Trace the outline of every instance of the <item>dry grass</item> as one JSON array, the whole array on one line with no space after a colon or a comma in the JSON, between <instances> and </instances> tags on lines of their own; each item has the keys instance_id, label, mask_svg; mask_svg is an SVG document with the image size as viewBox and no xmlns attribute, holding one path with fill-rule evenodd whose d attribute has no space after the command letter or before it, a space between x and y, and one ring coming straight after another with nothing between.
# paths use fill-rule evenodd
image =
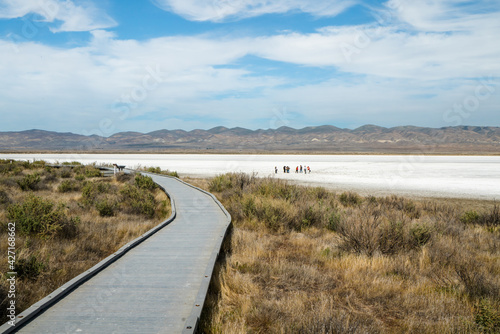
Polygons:
<instances>
[{"instance_id":1,"label":"dry grass","mask_svg":"<svg viewBox=\"0 0 500 334\"><path fill-rule=\"evenodd\" d=\"M92 167L81 167L79 171L64 169L53 169L13 162L16 166L7 166L0 164L0 241L0 253L5 254L5 261L0 261L0 271L4 273L8 272L7 259L7 243L6 224L9 220L8 215L8 208L16 204L24 203L31 194L57 204L61 203L65 219L76 221L74 230L70 233L65 229L46 235L21 233L17 223L16 244L16 271L25 273L18 276L17 285L16 308L19 313L63 284L94 265L117 250L125 244L141 235L155 226L170 214L170 203L167 196L158 189L147 191L155 199L154 215L131 214L120 191L126 187L134 187L134 176L121 175L116 178L88 177L84 174L93 175ZM31 191L22 191L16 181L32 174L40 174L40 182ZM86 184L98 184L102 192L95 194L95 203L89 203L82 198L82 190ZM0 285L1 323L6 321L4 304L7 300L5 293L6 283L6 276L2 274ZM96 204L105 201L114 204L113 215L101 217ZM61 192L61 184L69 180L77 186L66 192Z\"/></svg>"},{"instance_id":2,"label":"dry grass","mask_svg":"<svg viewBox=\"0 0 500 334\"><path fill-rule=\"evenodd\" d=\"M476 210L479 216L490 216L496 203L463 201L410 200L395 196L382 198L368 197L363 198L353 193L337 194L318 188L300 187L272 179L258 179L247 175L230 174L207 181L189 180L216 193L233 217L233 230L226 242L224 254L217 265L202 318L202 332L211 333L475 333L500 331L500 221L490 225L464 223L462 217L467 211Z\"/></svg>"}]
</instances>

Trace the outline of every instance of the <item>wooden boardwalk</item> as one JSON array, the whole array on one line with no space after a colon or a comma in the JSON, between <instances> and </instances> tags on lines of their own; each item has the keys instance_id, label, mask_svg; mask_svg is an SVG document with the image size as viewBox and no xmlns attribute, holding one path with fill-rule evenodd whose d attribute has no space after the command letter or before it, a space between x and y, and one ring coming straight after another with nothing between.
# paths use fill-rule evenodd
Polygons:
<instances>
[{"instance_id":1,"label":"wooden boardwalk","mask_svg":"<svg viewBox=\"0 0 500 334\"><path fill-rule=\"evenodd\" d=\"M4 325L0 328L0 332L37 333L190 333L195 330L203 305L215 261L230 222L230 216L214 197L177 179L163 176L151 175L155 181L167 191L175 205L176 216L173 221L133 248L121 257L78 286L64 297L54 296L58 301L45 310L38 312L35 307L23 313L26 318L33 318L10 328ZM30 314L35 310L37 314Z\"/></svg>"}]
</instances>

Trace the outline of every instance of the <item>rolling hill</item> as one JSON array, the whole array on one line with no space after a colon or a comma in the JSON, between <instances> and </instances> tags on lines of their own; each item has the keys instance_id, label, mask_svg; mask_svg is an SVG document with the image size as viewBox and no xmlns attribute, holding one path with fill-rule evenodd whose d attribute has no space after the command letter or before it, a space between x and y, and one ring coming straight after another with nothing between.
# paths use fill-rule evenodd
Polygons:
<instances>
[{"instance_id":1,"label":"rolling hill","mask_svg":"<svg viewBox=\"0 0 500 334\"><path fill-rule=\"evenodd\" d=\"M500 127L465 126L437 128L429 128L410 126L387 128L374 125L365 125L353 130L327 125L299 129L283 127L277 129L255 130L240 128L228 128L220 126L207 130L160 130L148 133L130 132L117 133L109 137L92 136L36 130L13 132L0 132L0 152L46 152L50 151L65 152L201 152L255 153L276 152L329 153L389 153L438 154L500 154Z\"/></svg>"}]
</instances>

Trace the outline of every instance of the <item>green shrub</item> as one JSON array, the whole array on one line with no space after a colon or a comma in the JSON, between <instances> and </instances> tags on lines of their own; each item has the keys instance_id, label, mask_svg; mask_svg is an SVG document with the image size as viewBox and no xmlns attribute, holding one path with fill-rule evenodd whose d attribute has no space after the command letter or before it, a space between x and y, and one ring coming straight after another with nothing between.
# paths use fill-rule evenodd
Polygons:
<instances>
[{"instance_id":1,"label":"green shrub","mask_svg":"<svg viewBox=\"0 0 500 334\"><path fill-rule=\"evenodd\" d=\"M291 227L300 232L302 229L314 226L320 226L323 219L323 215L320 210L315 206L300 206L297 213L299 218L300 224L296 225L292 225Z\"/></svg>"},{"instance_id":2,"label":"green shrub","mask_svg":"<svg viewBox=\"0 0 500 334\"><path fill-rule=\"evenodd\" d=\"M12 204L7 209L7 218L16 223L16 227L20 234L29 235L35 235L43 237L54 235L59 230L62 228L66 221L62 205L55 208L55 204L49 200L45 200L42 198L30 194L22 204Z\"/></svg>"},{"instance_id":3,"label":"green shrub","mask_svg":"<svg viewBox=\"0 0 500 334\"><path fill-rule=\"evenodd\" d=\"M339 201L345 206L356 206L362 203L362 199L358 194L351 192L343 192L339 197Z\"/></svg>"},{"instance_id":4,"label":"green shrub","mask_svg":"<svg viewBox=\"0 0 500 334\"><path fill-rule=\"evenodd\" d=\"M149 168L144 168L145 171L152 173L167 175L175 177L178 177L178 173L175 171L163 170L162 171L160 167L147 167Z\"/></svg>"},{"instance_id":5,"label":"green shrub","mask_svg":"<svg viewBox=\"0 0 500 334\"><path fill-rule=\"evenodd\" d=\"M170 171L166 170L168 171L164 172L164 174L174 177L177 177L178 179L179 176L177 172L178 171Z\"/></svg>"},{"instance_id":6,"label":"green shrub","mask_svg":"<svg viewBox=\"0 0 500 334\"><path fill-rule=\"evenodd\" d=\"M41 273L45 270L46 266L44 262L38 260L36 255L31 255L30 257L25 259L23 258L17 259L15 265L15 269L18 278L23 279L36 280Z\"/></svg>"},{"instance_id":7,"label":"green shrub","mask_svg":"<svg viewBox=\"0 0 500 334\"><path fill-rule=\"evenodd\" d=\"M336 232L338 227L341 222L342 217L340 213L336 212L332 212L329 217L328 220L327 225L327 229Z\"/></svg>"},{"instance_id":8,"label":"green shrub","mask_svg":"<svg viewBox=\"0 0 500 334\"><path fill-rule=\"evenodd\" d=\"M432 234L431 228L429 226L420 224L415 224L410 228L410 232L414 246L418 247L422 247L430 241Z\"/></svg>"},{"instance_id":9,"label":"green shrub","mask_svg":"<svg viewBox=\"0 0 500 334\"><path fill-rule=\"evenodd\" d=\"M221 192L225 190L230 189L233 187L231 180L228 176L228 174L224 175L219 175L215 177L210 181L209 186L209 190L212 192Z\"/></svg>"},{"instance_id":10,"label":"green shrub","mask_svg":"<svg viewBox=\"0 0 500 334\"><path fill-rule=\"evenodd\" d=\"M73 180L64 180L58 187L58 191L64 193L66 192L79 191L81 187L81 185L80 183Z\"/></svg>"},{"instance_id":11,"label":"green shrub","mask_svg":"<svg viewBox=\"0 0 500 334\"><path fill-rule=\"evenodd\" d=\"M146 190L138 188L132 185L126 184L124 188L120 190L120 194L122 198L123 204L127 207L129 212L135 214L140 214L144 215L149 218L153 218L155 214L155 210L157 203L153 195Z\"/></svg>"},{"instance_id":12,"label":"green shrub","mask_svg":"<svg viewBox=\"0 0 500 334\"><path fill-rule=\"evenodd\" d=\"M85 176L81 174L79 174L75 176L75 180L80 181L81 181L85 180Z\"/></svg>"},{"instance_id":13,"label":"green shrub","mask_svg":"<svg viewBox=\"0 0 500 334\"><path fill-rule=\"evenodd\" d=\"M156 189L158 186L153 180L151 177L139 174L135 176L135 185L139 188L143 189L152 190Z\"/></svg>"},{"instance_id":14,"label":"green shrub","mask_svg":"<svg viewBox=\"0 0 500 334\"><path fill-rule=\"evenodd\" d=\"M500 333L500 311L492 306L491 303L484 299L482 299L476 304L474 312L475 322L483 332L488 333Z\"/></svg>"},{"instance_id":15,"label":"green shrub","mask_svg":"<svg viewBox=\"0 0 500 334\"><path fill-rule=\"evenodd\" d=\"M111 188L110 184L102 182L93 182L87 181L82 188L82 200L84 204L90 206L94 204L97 200L100 194L104 194L109 192Z\"/></svg>"},{"instance_id":16,"label":"green shrub","mask_svg":"<svg viewBox=\"0 0 500 334\"><path fill-rule=\"evenodd\" d=\"M92 166L86 166L85 169L85 175L87 178L100 177L102 176L102 174L100 170Z\"/></svg>"},{"instance_id":17,"label":"green shrub","mask_svg":"<svg viewBox=\"0 0 500 334\"><path fill-rule=\"evenodd\" d=\"M40 175L35 173L35 174L26 175L26 176L21 179L16 181L20 188L24 191L32 190L36 190L38 185L41 180Z\"/></svg>"},{"instance_id":18,"label":"green shrub","mask_svg":"<svg viewBox=\"0 0 500 334\"><path fill-rule=\"evenodd\" d=\"M159 174L161 173L161 168L159 167L148 167L146 170L147 172Z\"/></svg>"},{"instance_id":19,"label":"green shrub","mask_svg":"<svg viewBox=\"0 0 500 334\"><path fill-rule=\"evenodd\" d=\"M255 200L253 196L248 196L242 201L243 211L243 212L245 216L250 218L254 216L255 215L257 210L256 207Z\"/></svg>"},{"instance_id":20,"label":"green shrub","mask_svg":"<svg viewBox=\"0 0 500 334\"><path fill-rule=\"evenodd\" d=\"M310 190L310 191L316 199L320 200L328 198L330 196L330 192L326 189L322 187L315 187L311 189Z\"/></svg>"},{"instance_id":21,"label":"green shrub","mask_svg":"<svg viewBox=\"0 0 500 334\"><path fill-rule=\"evenodd\" d=\"M290 184L280 180L275 180L269 179L259 184L258 188L259 194L270 197L282 199L291 202L295 202L299 199L304 197L302 196L298 186ZM249 180L243 184L247 185L252 182ZM321 194L317 196L323 196ZM240 189L243 190L243 188Z\"/></svg>"},{"instance_id":22,"label":"green shrub","mask_svg":"<svg viewBox=\"0 0 500 334\"><path fill-rule=\"evenodd\" d=\"M93 205L99 193L97 189L97 185L95 183L91 182L86 182L83 187L82 190L82 200L85 205Z\"/></svg>"},{"instance_id":23,"label":"green shrub","mask_svg":"<svg viewBox=\"0 0 500 334\"><path fill-rule=\"evenodd\" d=\"M460 217L460 221L465 224L474 224L481 225L489 227L493 227L500 226L500 207L495 204L491 211L483 214L480 214L475 211L467 211Z\"/></svg>"},{"instance_id":24,"label":"green shrub","mask_svg":"<svg viewBox=\"0 0 500 334\"><path fill-rule=\"evenodd\" d=\"M460 221L465 224L477 224L481 220L481 216L475 211L471 210L473 211L468 211L463 214L460 218Z\"/></svg>"},{"instance_id":25,"label":"green shrub","mask_svg":"<svg viewBox=\"0 0 500 334\"><path fill-rule=\"evenodd\" d=\"M107 200L103 200L96 203L96 208L99 213L99 215L103 217L107 217L114 216L115 212L116 204L112 203Z\"/></svg>"},{"instance_id":26,"label":"green shrub","mask_svg":"<svg viewBox=\"0 0 500 334\"><path fill-rule=\"evenodd\" d=\"M272 203L267 202L263 202L256 206L256 210L255 215L259 222L263 223L268 228L273 231L277 231L286 224L288 219L286 219L287 215L287 211L285 207L280 205L275 205ZM301 222L297 222L299 223L293 224L296 229L300 229Z\"/></svg>"}]
</instances>

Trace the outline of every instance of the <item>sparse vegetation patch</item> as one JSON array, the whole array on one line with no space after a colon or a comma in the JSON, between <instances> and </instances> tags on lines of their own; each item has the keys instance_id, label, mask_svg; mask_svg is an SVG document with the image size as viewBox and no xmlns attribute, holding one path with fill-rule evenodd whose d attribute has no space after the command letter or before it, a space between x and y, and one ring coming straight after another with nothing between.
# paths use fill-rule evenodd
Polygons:
<instances>
[{"instance_id":1,"label":"sparse vegetation patch","mask_svg":"<svg viewBox=\"0 0 500 334\"><path fill-rule=\"evenodd\" d=\"M493 333L499 333L500 279L500 232L498 228L498 206L493 203L434 200L411 200L396 196L380 197L363 197L350 191L338 194L323 189L296 186L277 179L264 179L242 174L227 174L196 184L215 193L233 217L233 230L226 242L224 255L218 263L202 319L202 332L207 333Z\"/></svg>"}]
</instances>

